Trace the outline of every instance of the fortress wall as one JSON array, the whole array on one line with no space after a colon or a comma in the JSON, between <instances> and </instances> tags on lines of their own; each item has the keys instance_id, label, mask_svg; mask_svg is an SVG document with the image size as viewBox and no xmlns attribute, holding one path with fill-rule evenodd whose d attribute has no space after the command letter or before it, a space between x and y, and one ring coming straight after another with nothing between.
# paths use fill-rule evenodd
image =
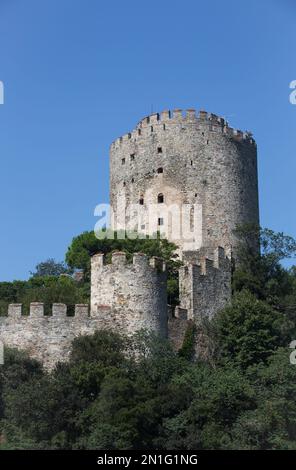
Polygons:
<instances>
[{"instance_id":1,"label":"fortress wall","mask_svg":"<svg viewBox=\"0 0 296 470\"><path fill-rule=\"evenodd\" d=\"M46 368L52 368L55 363L59 361L64 361L69 358L71 347L71 343L74 338L82 334L90 334L104 325L99 325L98 319L93 319L88 316L89 309L88 305L75 305L75 317L66 316L67 306L63 304L53 304L51 316L44 316L44 305L41 303L32 303L30 306L30 315L22 315L22 308L21 304L13 304L9 306L8 315L0 317L0 340L7 346L25 350L33 357L43 362Z\"/></svg>"},{"instance_id":2,"label":"fortress wall","mask_svg":"<svg viewBox=\"0 0 296 470\"><path fill-rule=\"evenodd\" d=\"M9 306L8 315L0 318L0 339L6 346L26 350L30 356L41 361L45 367L50 369L58 362L67 361L70 355L72 342L75 337L92 334L96 331L104 329L112 330L120 334L132 334L141 329L153 331L163 337L167 337L167 302L165 265L162 260L155 258L149 260L144 254L134 254L133 265L126 264L126 258L124 253L114 253L112 257L112 264L105 266L101 255L95 255L92 260L91 312L88 305L75 305L75 316L67 316L67 306L63 304L52 304L52 315L44 316L44 305L40 303L31 303L29 316L22 315L22 304L13 304Z\"/></svg>"}]
</instances>

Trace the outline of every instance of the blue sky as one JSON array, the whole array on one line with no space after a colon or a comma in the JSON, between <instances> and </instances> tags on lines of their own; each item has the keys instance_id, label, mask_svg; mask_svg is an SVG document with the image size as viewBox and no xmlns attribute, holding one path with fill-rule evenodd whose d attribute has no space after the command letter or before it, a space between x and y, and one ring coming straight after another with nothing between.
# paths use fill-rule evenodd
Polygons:
<instances>
[{"instance_id":1,"label":"blue sky","mask_svg":"<svg viewBox=\"0 0 296 470\"><path fill-rule=\"evenodd\" d=\"M0 0L0 79L5 85L5 104L0 106L0 147L1 169L0 202L1 220L0 243L0 280L26 279L37 263L50 257L62 260L72 237L86 230L91 230L96 222L93 213L96 203L108 201L108 147L114 139L132 129L139 119L155 110L196 107L227 117L232 126L253 131L258 144L261 225L296 236L295 206L296 186L295 139L296 107L289 103L289 83L296 78L295 48L296 40L296 6L294 0L214 0L210 2L193 0L108 1L88 0Z\"/></svg>"}]
</instances>

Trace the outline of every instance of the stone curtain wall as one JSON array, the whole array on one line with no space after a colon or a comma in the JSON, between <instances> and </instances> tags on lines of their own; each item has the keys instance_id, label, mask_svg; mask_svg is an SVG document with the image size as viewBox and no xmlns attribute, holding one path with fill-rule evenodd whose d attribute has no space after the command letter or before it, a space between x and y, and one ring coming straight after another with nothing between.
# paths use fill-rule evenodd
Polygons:
<instances>
[{"instance_id":1,"label":"stone curtain wall","mask_svg":"<svg viewBox=\"0 0 296 470\"><path fill-rule=\"evenodd\" d=\"M181 251L194 250L202 246L213 247L222 246L229 251L238 244L232 229L245 223L259 223L258 204L257 151L256 144L250 133L245 133L231 128L223 118L201 111L197 117L194 110L187 110L186 115L180 110L175 110L172 114L168 111L142 119L133 131L114 141L110 148L110 200L120 224L113 228L119 228L126 222L133 220L132 214L123 218L125 207L130 204L138 204L141 198L143 203L142 210L143 214L139 229L151 233L155 232L155 225L150 228L147 224L148 204L157 204L158 194L163 194L165 204L202 204L202 214L198 215L198 223L202 225L202 239L198 235L195 243L178 240ZM156 208L152 219L156 226L159 215ZM167 237L171 239L169 223Z\"/></svg>"},{"instance_id":2,"label":"stone curtain wall","mask_svg":"<svg viewBox=\"0 0 296 470\"><path fill-rule=\"evenodd\" d=\"M10 304L7 316L0 317L0 339L6 346L26 350L30 356L39 360L49 369L58 361L67 361L71 351L71 344L74 338L83 335L89 335L98 330L106 329L125 334L131 334L142 328L155 332L161 336L167 337L167 301L165 265L162 261L156 258L148 260L146 256L141 254L134 255L133 264L127 265L124 253L113 253L112 265L104 265L102 255L95 255L92 259L92 279L91 312L88 305L75 305L75 316L67 316L67 306L63 304L53 304L51 316L44 316L44 305L40 303L31 303L30 308L30 315L22 315L22 304Z\"/></svg>"},{"instance_id":3,"label":"stone curtain wall","mask_svg":"<svg viewBox=\"0 0 296 470\"><path fill-rule=\"evenodd\" d=\"M32 303L30 306L30 311L29 315L22 315L22 304L13 304L9 306L8 315L0 317L0 340L8 347L13 347L25 350L33 357L43 362L46 368L51 368L57 361L66 361L69 357L72 340L79 335L92 333L97 329L103 326L102 318L90 318L88 315L89 309L89 305L75 305L75 317L67 316L67 306L63 304L53 304L52 311L52 316L44 316L44 305L41 303Z\"/></svg>"}]
</instances>

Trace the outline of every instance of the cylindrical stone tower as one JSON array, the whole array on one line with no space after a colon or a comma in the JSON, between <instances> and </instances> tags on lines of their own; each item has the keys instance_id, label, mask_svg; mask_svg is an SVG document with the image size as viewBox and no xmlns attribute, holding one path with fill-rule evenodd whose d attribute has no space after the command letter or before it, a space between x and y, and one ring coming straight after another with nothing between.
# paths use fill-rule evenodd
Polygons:
<instances>
[{"instance_id":1,"label":"cylindrical stone tower","mask_svg":"<svg viewBox=\"0 0 296 470\"><path fill-rule=\"evenodd\" d=\"M162 260L154 257L149 260L145 254L140 253L134 254L132 264L127 263L126 254L122 252L114 252L112 256L112 264L104 264L103 255L99 254L93 256L91 260L91 316L102 320L102 325L108 328L113 328L119 333L131 334L138 330L145 329L153 332L163 337L167 337L167 279L165 265Z\"/></svg>"},{"instance_id":2,"label":"cylindrical stone tower","mask_svg":"<svg viewBox=\"0 0 296 470\"><path fill-rule=\"evenodd\" d=\"M127 228L150 234L159 231L180 247L180 251L194 251L203 247L209 253L218 246L224 247L227 253L233 251L237 245L237 239L234 233L235 227L247 224L259 224L257 162L257 153L256 144L250 133L243 133L228 126L224 119L203 111L196 116L195 111L190 109L184 113L180 110L167 111L149 116L141 120L134 130L113 142L110 150L111 204L115 217L112 223L114 229ZM178 232L176 221L179 216L181 231ZM139 208L138 214L135 206Z\"/></svg>"}]
</instances>

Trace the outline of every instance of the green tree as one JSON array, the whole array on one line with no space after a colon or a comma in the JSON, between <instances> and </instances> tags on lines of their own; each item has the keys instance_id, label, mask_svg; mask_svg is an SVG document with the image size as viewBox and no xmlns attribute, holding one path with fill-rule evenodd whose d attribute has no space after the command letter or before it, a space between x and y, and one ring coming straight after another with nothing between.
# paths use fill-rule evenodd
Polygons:
<instances>
[{"instance_id":1,"label":"green tree","mask_svg":"<svg viewBox=\"0 0 296 470\"><path fill-rule=\"evenodd\" d=\"M34 380L42 379L44 372L41 364L37 361L29 357L25 352L14 349L5 348L4 363L0 368L0 428L1 442L0 449L15 449L34 448L38 445L37 442L27 436L26 432L22 432L15 420L8 419L7 413L7 409L10 398L21 389L23 385L30 383ZM20 416L21 410L14 410L13 413L14 417L16 413Z\"/></svg>"},{"instance_id":2,"label":"green tree","mask_svg":"<svg viewBox=\"0 0 296 470\"><path fill-rule=\"evenodd\" d=\"M282 233L277 233L267 229L261 229L256 226L245 225L237 228L236 235L240 241L238 251L238 262L233 274L233 288L235 292L247 289L260 299L265 300L277 308L280 306L284 298L291 293L292 285L292 280L289 272L282 267L280 263L283 259L292 258L296 256L296 242L293 238ZM259 239L261 250L254 250L253 239Z\"/></svg>"},{"instance_id":3,"label":"green tree","mask_svg":"<svg viewBox=\"0 0 296 470\"><path fill-rule=\"evenodd\" d=\"M290 364L289 357L291 350L284 348L280 348L269 358L266 366L262 364L251 366L247 372L248 379L254 384L257 405L255 409L244 412L239 416L231 431L231 443L230 447L234 449L261 450L266 449L289 450L296 450L296 410L295 399L296 367Z\"/></svg>"},{"instance_id":4,"label":"green tree","mask_svg":"<svg viewBox=\"0 0 296 470\"><path fill-rule=\"evenodd\" d=\"M46 261L38 263L35 268L35 272L31 272L30 274L34 277L55 276L59 276L62 274L66 274L70 272L68 267L66 266L64 262L57 262L52 258L50 258L46 260Z\"/></svg>"},{"instance_id":5,"label":"green tree","mask_svg":"<svg viewBox=\"0 0 296 470\"><path fill-rule=\"evenodd\" d=\"M265 361L279 346L287 344L288 338L283 334L284 330L285 318L283 314L275 310L265 302L259 300L252 294L246 290L238 293L232 298L232 303L219 313L213 321L222 358L229 359L233 361L243 368L261 361Z\"/></svg>"},{"instance_id":6,"label":"green tree","mask_svg":"<svg viewBox=\"0 0 296 470\"><path fill-rule=\"evenodd\" d=\"M220 449L229 445L232 426L243 411L256 408L255 395L252 385L238 368L231 364L216 368L200 363L195 363L184 373L173 378L173 383L184 391L190 400L185 407L178 410L173 416L165 418L163 428L162 447L166 449L186 449L190 450L207 449Z\"/></svg>"}]
</instances>

